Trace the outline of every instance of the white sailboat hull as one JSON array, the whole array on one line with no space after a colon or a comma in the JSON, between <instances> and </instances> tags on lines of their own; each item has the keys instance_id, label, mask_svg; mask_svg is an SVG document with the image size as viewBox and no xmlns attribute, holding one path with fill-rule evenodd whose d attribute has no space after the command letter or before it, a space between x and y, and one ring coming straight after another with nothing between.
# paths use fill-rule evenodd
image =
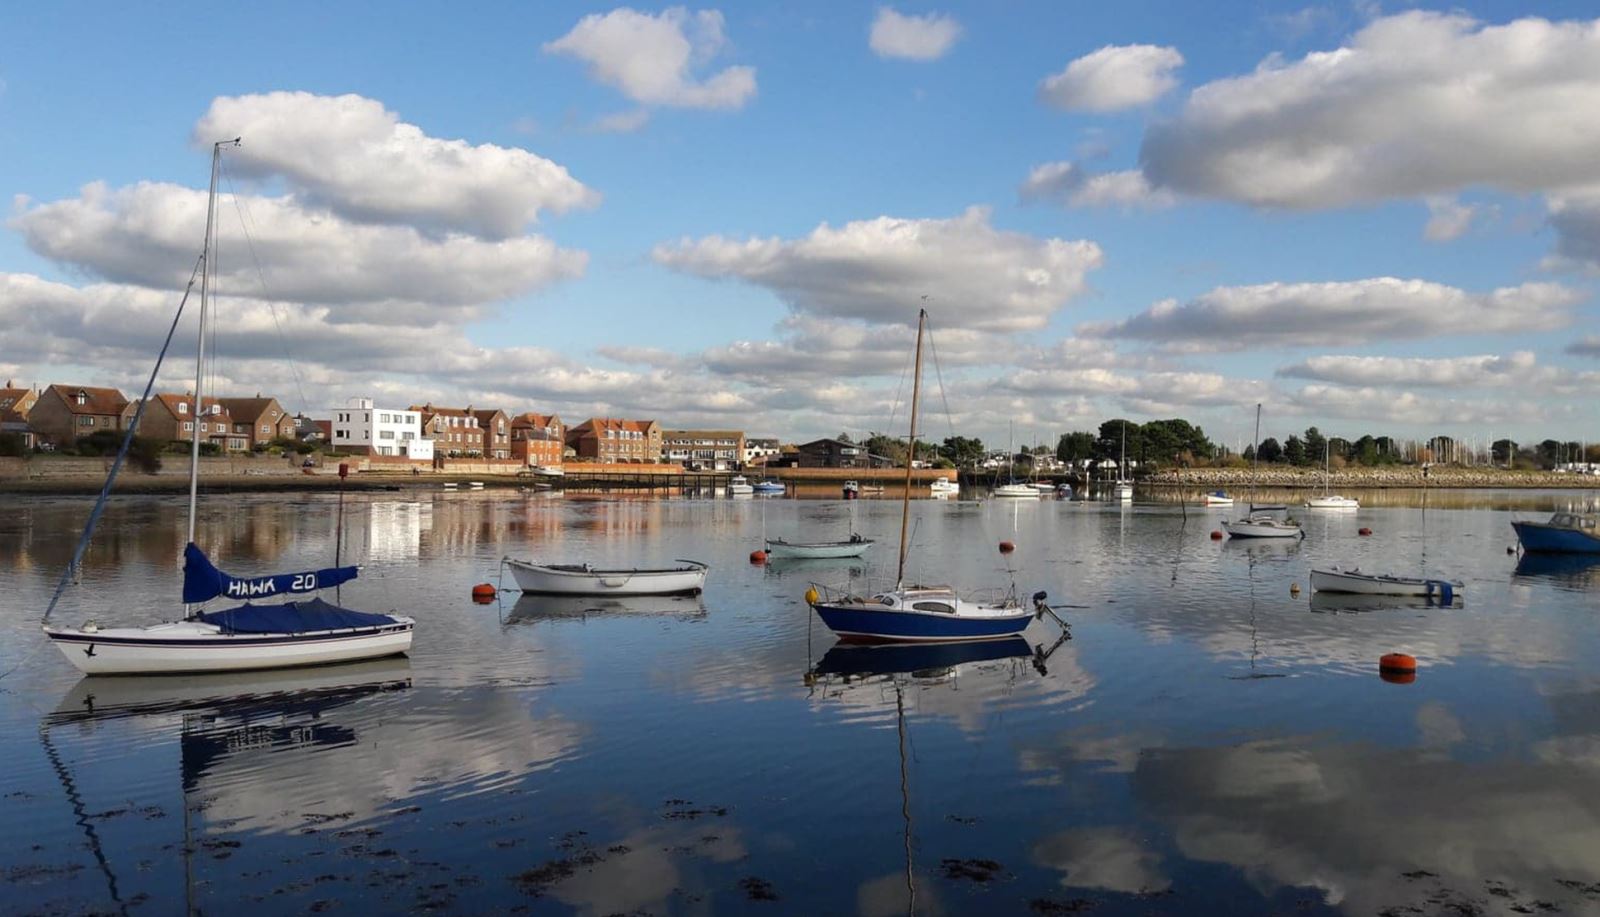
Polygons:
<instances>
[{"instance_id":1,"label":"white sailboat hull","mask_svg":"<svg viewBox=\"0 0 1600 917\"><path fill-rule=\"evenodd\" d=\"M1028 484L1006 484L994 488L993 496L998 498L1019 499L1036 499L1041 496L1040 492Z\"/></svg>"},{"instance_id":2,"label":"white sailboat hull","mask_svg":"<svg viewBox=\"0 0 1600 917\"><path fill-rule=\"evenodd\" d=\"M1201 501L1203 505L1208 506L1231 507L1234 503L1233 497L1219 496L1212 494L1207 494L1202 496Z\"/></svg>"},{"instance_id":3,"label":"white sailboat hull","mask_svg":"<svg viewBox=\"0 0 1600 917\"><path fill-rule=\"evenodd\" d=\"M767 542L767 550L769 555L774 558L811 559L846 558L861 557L872 544L872 540L866 539L854 541L814 543L790 543L777 538Z\"/></svg>"},{"instance_id":4,"label":"white sailboat hull","mask_svg":"<svg viewBox=\"0 0 1600 917\"><path fill-rule=\"evenodd\" d=\"M1118 502L1132 502L1134 495L1132 484L1120 483L1113 488L1113 499Z\"/></svg>"},{"instance_id":5,"label":"white sailboat hull","mask_svg":"<svg viewBox=\"0 0 1600 917\"><path fill-rule=\"evenodd\" d=\"M1434 580L1417 577L1407 577L1362 573L1357 570L1313 569L1310 573L1310 585L1314 591L1374 595L1407 596L1422 597L1437 594L1439 590L1437 583L1447 582L1456 594L1465 590L1461 582Z\"/></svg>"},{"instance_id":6,"label":"white sailboat hull","mask_svg":"<svg viewBox=\"0 0 1600 917\"><path fill-rule=\"evenodd\" d=\"M583 565L539 565L506 558L503 562L511 571L520 589L525 593L580 595L662 595L698 593L703 591L707 572L706 564L684 561L686 567L667 569L620 569L602 570Z\"/></svg>"},{"instance_id":7,"label":"white sailboat hull","mask_svg":"<svg viewBox=\"0 0 1600 917\"><path fill-rule=\"evenodd\" d=\"M960 491L960 484L943 478L934 481L930 486L931 491L936 494L958 494Z\"/></svg>"},{"instance_id":8,"label":"white sailboat hull","mask_svg":"<svg viewBox=\"0 0 1600 917\"><path fill-rule=\"evenodd\" d=\"M312 666L379 658L407 653L412 645L414 619L394 615L396 623L374 627L286 634L228 633L217 626L197 621L180 621L139 628L44 628L44 633L76 668L88 675L179 674L240 671Z\"/></svg>"},{"instance_id":9,"label":"white sailboat hull","mask_svg":"<svg viewBox=\"0 0 1600 917\"><path fill-rule=\"evenodd\" d=\"M1303 538L1303 530L1299 525L1272 519L1260 519L1248 518L1242 520L1221 522L1222 527L1230 536L1240 538Z\"/></svg>"},{"instance_id":10,"label":"white sailboat hull","mask_svg":"<svg viewBox=\"0 0 1600 917\"><path fill-rule=\"evenodd\" d=\"M1330 496L1314 497L1306 501L1307 508L1321 509L1355 510L1360 508L1358 499L1335 495Z\"/></svg>"}]
</instances>

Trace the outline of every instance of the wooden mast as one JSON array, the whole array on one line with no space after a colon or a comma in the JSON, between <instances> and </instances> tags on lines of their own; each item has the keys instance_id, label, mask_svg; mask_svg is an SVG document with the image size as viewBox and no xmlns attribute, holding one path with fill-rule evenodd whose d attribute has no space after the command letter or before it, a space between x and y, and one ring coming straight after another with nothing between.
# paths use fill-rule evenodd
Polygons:
<instances>
[{"instance_id":1,"label":"wooden mast","mask_svg":"<svg viewBox=\"0 0 1600 917\"><path fill-rule=\"evenodd\" d=\"M912 459L916 435L920 390L920 378L922 367L922 354L921 349L927 312L919 309L913 379L913 391L911 404L906 473L904 487L897 578L897 590L904 586L904 572L908 546L907 540L909 523L909 503L913 477Z\"/></svg>"}]
</instances>

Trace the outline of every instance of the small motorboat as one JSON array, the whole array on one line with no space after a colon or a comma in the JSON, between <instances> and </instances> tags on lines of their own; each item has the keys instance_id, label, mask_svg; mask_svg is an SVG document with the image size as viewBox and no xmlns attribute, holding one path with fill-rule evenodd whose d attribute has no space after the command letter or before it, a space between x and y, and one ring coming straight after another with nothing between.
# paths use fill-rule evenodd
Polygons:
<instances>
[{"instance_id":1,"label":"small motorboat","mask_svg":"<svg viewBox=\"0 0 1600 917\"><path fill-rule=\"evenodd\" d=\"M858 482L854 480L846 480L842 487L842 495L845 500L858 499L860 492L860 488Z\"/></svg>"},{"instance_id":2,"label":"small motorboat","mask_svg":"<svg viewBox=\"0 0 1600 917\"><path fill-rule=\"evenodd\" d=\"M1056 486L1055 492L1060 499L1067 500L1072 500L1076 498L1074 489L1071 484L1063 482Z\"/></svg>"},{"instance_id":3,"label":"small motorboat","mask_svg":"<svg viewBox=\"0 0 1600 917\"><path fill-rule=\"evenodd\" d=\"M882 494L886 491L882 484L870 484L858 485L859 492L863 494Z\"/></svg>"},{"instance_id":4,"label":"small motorboat","mask_svg":"<svg viewBox=\"0 0 1600 917\"><path fill-rule=\"evenodd\" d=\"M1445 603L1451 602L1454 596L1464 591L1464 583L1444 579L1364 573L1356 569L1345 570L1335 567L1310 570L1310 584L1313 591L1373 595L1436 597Z\"/></svg>"},{"instance_id":5,"label":"small motorboat","mask_svg":"<svg viewBox=\"0 0 1600 917\"><path fill-rule=\"evenodd\" d=\"M779 481L773 480L762 480L752 485L754 493L765 494L782 494L786 493L786 485Z\"/></svg>"},{"instance_id":6,"label":"small motorboat","mask_svg":"<svg viewBox=\"0 0 1600 917\"><path fill-rule=\"evenodd\" d=\"M774 558L812 559L847 558L859 557L873 544L873 540L853 533L847 541L805 543L799 542L792 542L779 538L767 539L766 546L767 554Z\"/></svg>"},{"instance_id":7,"label":"small motorboat","mask_svg":"<svg viewBox=\"0 0 1600 917\"><path fill-rule=\"evenodd\" d=\"M754 493L754 486L750 484L745 476L735 475L729 481L727 487L727 491L730 496L749 495Z\"/></svg>"},{"instance_id":8,"label":"small motorboat","mask_svg":"<svg viewBox=\"0 0 1600 917\"><path fill-rule=\"evenodd\" d=\"M525 593L572 595L656 595L695 594L703 591L708 568L705 563L689 560L678 560L682 566L666 568L599 569L588 564L542 565L506 557L501 562L511 570L519 588Z\"/></svg>"},{"instance_id":9,"label":"small motorboat","mask_svg":"<svg viewBox=\"0 0 1600 917\"><path fill-rule=\"evenodd\" d=\"M1114 485L1112 496L1114 501L1120 503L1129 503L1133 501L1134 493L1133 485L1125 481L1119 481Z\"/></svg>"},{"instance_id":10,"label":"small motorboat","mask_svg":"<svg viewBox=\"0 0 1600 917\"><path fill-rule=\"evenodd\" d=\"M994 487L992 494L995 498L1016 499L1036 499L1041 496L1040 492L1029 484L1016 482L1012 482Z\"/></svg>"},{"instance_id":11,"label":"small motorboat","mask_svg":"<svg viewBox=\"0 0 1600 917\"><path fill-rule=\"evenodd\" d=\"M1600 554L1600 531L1597 527L1597 515L1588 513L1557 512L1546 522L1513 521L1512 524L1524 552L1535 553Z\"/></svg>"},{"instance_id":12,"label":"small motorboat","mask_svg":"<svg viewBox=\"0 0 1600 917\"><path fill-rule=\"evenodd\" d=\"M1236 521L1225 520L1221 523L1222 529L1234 538L1304 538L1304 532L1300 524L1293 519L1279 519L1267 513L1258 511Z\"/></svg>"},{"instance_id":13,"label":"small motorboat","mask_svg":"<svg viewBox=\"0 0 1600 917\"><path fill-rule=\"evenodd\" d=\"M957 494L961 491L959 483L944 476L940 476L933 481L930 486L932 493L937 494Z\"/></svg>"},{"instance_id":14,"label":"small motorboat","mask_svg":"<svg viewBox=\"0 0 1600 917\"><path fill-rule=\"evenodd\" d=\"M563 466L555 466L541 465L535 467L534 473L541 476L560 477L565 475Z\"/></svg>"},{"instance_id":15,"label":"small motorboat","mask_svg":"<svg viewBox=\"0 0 1600 917\"><path fill-rule=\"evenodd\" d=\"M1212 506L1231 507L1235 501L1221 489L1202 495L1201 500L1202 505L1207 506Z\"/></svg>"}]
</instances>

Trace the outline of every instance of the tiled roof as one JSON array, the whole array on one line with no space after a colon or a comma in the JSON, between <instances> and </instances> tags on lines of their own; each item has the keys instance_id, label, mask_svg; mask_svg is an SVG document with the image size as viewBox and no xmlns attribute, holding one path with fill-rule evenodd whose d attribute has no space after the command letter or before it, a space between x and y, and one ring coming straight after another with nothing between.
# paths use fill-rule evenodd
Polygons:
<instances>
[{"instance_id":1,"label":"tiled roof","mask_svg":"<svg viewBox=\"0 0 1600 917\"><path fill-rule=\"evenodd\" d=\"M48 388L59 396L72 414L97 415L119 415L129 402L117 389L53 384ZM86 396L85 404L79 405L76 398L80 392Z\"/></svg>"},{"instance_id":2,"label":"tiled roof","mask_svg":"<svg viewBox=\"0 0 1600 917\"><path fill-rule=\"evenodd\" d=\"M238 421L254 425L277 400L273 397L255 397L253 398L222 398L216 399L223 407L226 412ZM277 420L283 419L281 414ZM283 407L279 406L280 412Z\"/></svg>"}]
</instances>

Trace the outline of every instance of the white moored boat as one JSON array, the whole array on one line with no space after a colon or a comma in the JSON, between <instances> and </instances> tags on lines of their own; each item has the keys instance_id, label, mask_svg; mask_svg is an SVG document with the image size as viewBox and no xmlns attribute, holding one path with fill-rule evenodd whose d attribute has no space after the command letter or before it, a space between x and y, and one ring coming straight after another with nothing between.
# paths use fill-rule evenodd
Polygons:
<instances>
[{"instance_id":1,"label":"white moored boat","mask_svg":"<svg viewBox=\"0 0 1600 917\"><path fill-rule=\"evenodd\" d=\"M850 558L859 557L873 544L873 540L853 534L849 540L836 542L816 542L812 543L790 542L780 538L769 539L766 543L767 554L773 558L806 559Z\"/></svg>"},{"instance_id":2,"label":"white moored boat","mask_svg":"<svg viewBox=\"0 0 1600 917\"><path fill-rule=\"evenodd\" d=\"M1313 591L1373 595L1438 597L1445 602L1464 591L1464 583L1440 579L1363 573L1357 569L1344 570L1336 566L1324 569L1313 569L1310 574L1310 583Z\"/></svg>"},{"instance_id":3,"label":"white moored boat","mask_svg":"<svg viewBox=\"0 0 1600 917\"><path fill-rule=\"evenodd\" d=\"M1220 525L1230 536L1238 538L1304 538L1304 532L1299 523L1293 520L1282 519L1263 513L1257 512L1235 521L1224 520Z\"/></svg>"},{"instance_id":4,"label":"white moored boat","mask_svg":"<svg viewBox=\"0 0 1600 917\"><path fill-rule=\"evenodd\" d=\"M932 493L937 494L949 494L953 495L960 493L960 486L958 482L954 481L947 477L942 476L935 479L930 486Z\"/></svg>"},{"instance_id":5,"label":"white moored boat","mask_svg":"<svg viewBox=\"0 0 1600 917\"><path fill-rule=\"evenodd\" d=\"M337 546L334 568L251 577L233 577L217 569L195 543L200 445L204 424L195 424L191 436L187 538L182 594L183 618L149 626L103 627L91 620L76 627L53 627L48 622L66 588L74 581L98 520L148 404L173 334L169 331L148 383L125 430L122 444L84 531L43 616L42 631L83 674L184 674L296 667L384 657L408 652L412 644L414 620L403 616L354 611L314 598L271 604L253 604L248 600L305 595L356 579L358 567L338 565ZM207 406L202 394L209 307L216 294L211 290L217 187L222 148L238 140L214 144L204 246L201 258L196 380L192 398L192 416L202 417ZM245 601L244 605L213 611L202 611L203 603L219 598ZM178 309L180 318L188 296L186 292Z\"/></svg>"},{"instance_id":6,"label":"white moored boat","mask_svg":"<svg viewBox=\"0 0 1600 917\"><path fill-rule=\"evenodd\" d=\"M1308 499L1305 504L1307 508L1320 509L1343 509L1352 510L1359 509L1360 505L1358 499L1332 494Z\"/></svg>"},{"instance_id":7,"label":"white moored boat","mask_svg":"<svg viewBox=\"0 0 1600 917\"><path fill-rule=\"evenodd\" d=\"M1220 490L1201 495L1201 501L1202 505L1209 506L1216 506L1231 507L1234 502L1233 498Z\"/></svg>"},{"instance_id":8,"label":"white moored boat","mask_svg":"<svg viewBox=\"0 0 1600 917\"><path fill-rule=\"evenodd\" d=\"M999 498L1024 499L1038 499L1042 494L1029 484L1014 482L996 486L993 490L993 496Z\"/></svg>"},{"instance_id":9,"label":"white moored boat","mask_svg":"<svg viewBox=\"0 0 1600 917\"><path fill-rule=\"evenodd\" d=\"M599 569L588 564L554 565L535 564L506 557L501 562L510 568L519 587L525 593L580 595L652 595L693 594L703 591L708 567L699 561L679 560L683 566L668 568Z\"/></svg>"},{"instance_id":10,"label":"white moored boat","mask_svg":"<svg viewBox=\"0 0 1600 917\"><path fill-rule=\"evenodd\" d=\"M1113 488L1112 496L1114 501L1120 503L1128 503L1132 502L1134 495L1134 490L1132 484L1124 481L1118 481Z\"/></svg>"},{"instance_id":11,"label":"white moored boat","mask_svg":"<svg viewBox=\"0 0 1600 917\"><path fill-rule=\"evenodd\" d=\"M750 484L744 476L737 475L730 478L727 488L728 494L732 496L745 495L749 495L754 493L754 486Z\"/></svg>"}]
</instances>

